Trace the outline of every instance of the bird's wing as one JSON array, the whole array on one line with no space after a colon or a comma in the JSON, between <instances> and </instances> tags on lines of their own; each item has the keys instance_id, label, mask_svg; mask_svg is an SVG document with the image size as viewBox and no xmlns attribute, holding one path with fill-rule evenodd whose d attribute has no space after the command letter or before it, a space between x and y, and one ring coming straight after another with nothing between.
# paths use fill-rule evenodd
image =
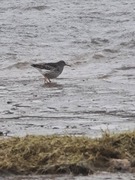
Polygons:
<instances>
[{"instance_id":1,"label":"bird's wing","mask_svg":"<svg viewBox=\"0 0 135 180\"><path fill-rule=\"evenodd\" d=\"M57 65L54 63L45 63L44 66L44 68L48 70L52 70L57 68Z\"/></svg>"},{"instance_id":2,"label":"bird's wing","mask_svg":"<svg viewBox=\"0 0 135 180\"><path fill-rule=\"evenodd\" d=\"M32 64L33 67L41 69L52 70L58 67L56 65L55 63L39 63L37 64Z\"/></svg>"}]
</instances>

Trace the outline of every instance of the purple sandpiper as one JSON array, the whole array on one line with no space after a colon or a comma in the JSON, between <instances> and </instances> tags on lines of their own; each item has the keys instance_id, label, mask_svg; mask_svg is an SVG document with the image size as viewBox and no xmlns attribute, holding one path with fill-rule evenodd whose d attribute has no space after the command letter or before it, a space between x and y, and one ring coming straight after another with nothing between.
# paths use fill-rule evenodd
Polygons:
<instances>
[{"instance_id":1,"label":"purple sandpiper","mask_svg":"<svg viewBox=\"0 0 135 180\"><path fill-rule=\"evenodd\" d=\"M52 82L51 81L50 79L53 79L58 77L62 72L64 68L64 66L71 66L67 64L63 61L59 61L55 63L43 63L31 64L31 66L39 70L41 74L45 77L45 81L48 83Z\"/></svg>"}]
</instances>

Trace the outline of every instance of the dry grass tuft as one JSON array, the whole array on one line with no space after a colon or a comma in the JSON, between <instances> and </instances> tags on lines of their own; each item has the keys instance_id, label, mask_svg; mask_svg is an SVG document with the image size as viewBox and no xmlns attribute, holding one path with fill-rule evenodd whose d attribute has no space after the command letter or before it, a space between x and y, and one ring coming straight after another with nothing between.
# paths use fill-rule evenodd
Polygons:
<instances>
[{"instance_id":1,"label":"dry grass tuft","mask_svg":"<svg viewBox=\"0 0 135 180\"><path fill-rule=\"evenodd\" d=\"M58 136L54 135L50 136L27 136L22 138L16 137L11 138L7 139L0 139L0 172L8 172L16 174L45 174L52 173L50 174L61 173L69 173L71 172L76 175L79 174L87 175L89 173L93 173L94 170L103 170L108 169L110 160L113 159L126 159L130 161L132 166L135 165L134 161L135 157L135 131L133 132L128 132L120 134L114 134L112 135L108 133L104 133L102 137L93 139L87 137L65 136Z\"/></svg>"}]
</instances>

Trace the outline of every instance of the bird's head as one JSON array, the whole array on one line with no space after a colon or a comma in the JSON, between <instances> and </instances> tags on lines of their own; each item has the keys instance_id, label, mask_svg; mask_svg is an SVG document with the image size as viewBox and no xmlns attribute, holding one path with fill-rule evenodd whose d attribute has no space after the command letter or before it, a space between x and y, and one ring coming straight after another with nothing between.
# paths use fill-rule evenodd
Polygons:
<instances>
[{"instance_id":1,"label":"bird's head","mask_svg":"<svg viewBox=\"0 0 135 180\"><path fill-rule=\"evenodd\" d=\"M71 65L66 64L65 61L62 60L58 62L60 65L64 67L64 66L68 66L71 67Z\"/></svg>"}]
</instances>

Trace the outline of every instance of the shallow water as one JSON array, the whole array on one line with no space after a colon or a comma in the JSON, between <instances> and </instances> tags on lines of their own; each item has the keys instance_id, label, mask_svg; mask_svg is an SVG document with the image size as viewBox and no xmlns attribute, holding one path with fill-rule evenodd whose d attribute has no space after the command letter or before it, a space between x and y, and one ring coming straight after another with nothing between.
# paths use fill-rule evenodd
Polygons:
<instances>
[{"instance_id":1,"label":"shallow water","mask_svg":"<svg viewBox=\"0 0 135 180\"><path fill-rule=\"evenodd\" d=\"M1 45L0 54L0 75L1 79L0 84L0 130L6 134L11 135L40 134L81 134L94 136L100 134L103 130L108 129L111 131L121 131L130 129L134 129L135 107L135 64L134 57L135 53L134 49L135 45L134 9L134 0L124 1L88 1L70 1L62 0L58 2L54 0L44 2L41 0L36 2L32 0L30 1L26 0L22 2L15 0L2 0L0 10L0 21L1 25L0 32L0 41ZM72 69L66 66L59 79L55 79L51 85L45 85L42 77L39 72L29 65L34 62L54 62L62 59L72 65Z\"/></svg>"},{"instance_id":2,"label":"shallow water","mask_svg":"<svg viewBox=\"0 0 135 180\"><path fill-rule=\"evenodd\" d=\"M11 176L5 178L7 178L6 180L125 180L129 179L131 180L135 180L135 175L133 174L125 173L127 174L117 173L117 174L102 172L104 173L99 173L89 176L76 176L68 175L68 176L66 175L62 176L64 175L58 176L54 175L38 176ZM5 180L6 179L3 177L1 177L1 180Z\"/></svg>"},{"instance_id":3,"label":"shallow water","mask_svg":"<svg viewBox=\"0 0 135 180\"><path fill-rule=\"evenodd\" d=\"M62 0L58 1L54 0L45 1L41 0L36 1L32 0L25 0L20 2L16 0L2 0L0 10L0 79L0 131L9 136L32 134L69 134L99 136L103 130L107 130L115 132L134 129L135 125L134 121L135 115L135 50L134 52L135 44L134 7L134 0L129 0L109 1L105 0L99 1L82 0L78 1L74 0ZM34 62L54 62L62 59L73 66L71 68L65 67L64 71L58 79L55 79L51 85L45 85L42 77L39 72L29 65Z\"/></svg>"}]
</instances>

